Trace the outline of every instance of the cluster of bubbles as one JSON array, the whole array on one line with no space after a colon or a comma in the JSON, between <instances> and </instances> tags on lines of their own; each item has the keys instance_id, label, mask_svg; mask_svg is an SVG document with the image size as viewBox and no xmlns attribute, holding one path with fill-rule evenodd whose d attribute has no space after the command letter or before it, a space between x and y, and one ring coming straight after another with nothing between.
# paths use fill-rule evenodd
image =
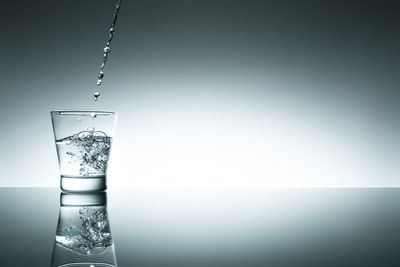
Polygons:
<instances>
[{"instance_id":1,"label":"cluster of bubbles","mask_svg":"<svg viewBox=\"0 0 400 267\"><path fill-rule=\"evenodd\" d=\"M112 240L108 217L105 207L93 208L95 207L85 207L79 209L79 221L71 225L67 228L58 230L56 237L56 242L65 247L83 255L98 254L102 253L106 248L112 245Z\"/></svg>"},{"instance_id":2,"label":"cluster of bubbles","mask_svg":"<svg viewBox=\"0 0 400 267\"><path fill-rule=\"evenodd\" d=\"M107 136L105 132L99 131L95 131L95 128L91 127L86 131L82 131L72 136L67 137L59 141L64 143L69 146L72 146L74 150L78 149L78 153L74 153L68 150L65 154L69 155L74 162L79 162L80 167L79 172L80 175L85 176L92 175L98 173L105 173L109 157L111 145L111 137Z\"/></svg>"}]
</instances>

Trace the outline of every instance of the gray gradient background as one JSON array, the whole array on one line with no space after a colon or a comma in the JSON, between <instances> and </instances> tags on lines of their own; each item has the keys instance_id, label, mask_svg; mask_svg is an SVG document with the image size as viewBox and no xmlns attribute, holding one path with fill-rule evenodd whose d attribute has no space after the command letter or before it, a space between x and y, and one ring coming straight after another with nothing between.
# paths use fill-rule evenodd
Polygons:
<instances>
[{"instance_id":1,"label":"gray gradient background","mask_svg":"<svg viewBox=\"0 0 400 267\"><path fill-rule=\"evenodd\" d=\"M0 186L58 186L58 171L49 113L53 109L103 109L119 111L120 115L110 169L109 185L120 186L399 186L400 134L400 99L399 86L400 5L398 1L127 1L123 3L102 88L102 99L96 103L91 100L109 24L112 18L113 1L2 1L0 12L1 37L0 72L0 138L2 142ZM40 172L43 179L30 175Z\"/></svg>"}]
</instances>

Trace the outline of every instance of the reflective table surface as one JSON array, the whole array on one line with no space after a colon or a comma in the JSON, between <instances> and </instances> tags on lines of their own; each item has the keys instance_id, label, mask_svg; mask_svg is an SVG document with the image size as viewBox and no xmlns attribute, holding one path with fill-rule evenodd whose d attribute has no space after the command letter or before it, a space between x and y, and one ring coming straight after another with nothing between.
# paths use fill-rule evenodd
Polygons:
<instances>
[{"instance_id":1,"label":"reflective table surface","mask_svg":"<svg viewBox=\"0 0 400 267\"><path fill-rule=\"evenodd\" d=\"M106 194L94 196L63 196L60 203L61 190L54 188L0 188L0 266L56 266L70 260L81 260L88 263L92 259L110 262L117 261L119 266L275 266L400 266L400 189L374 189L370 188L326 189L122 189L108 190Z\"/></svg>"}]
</instances>

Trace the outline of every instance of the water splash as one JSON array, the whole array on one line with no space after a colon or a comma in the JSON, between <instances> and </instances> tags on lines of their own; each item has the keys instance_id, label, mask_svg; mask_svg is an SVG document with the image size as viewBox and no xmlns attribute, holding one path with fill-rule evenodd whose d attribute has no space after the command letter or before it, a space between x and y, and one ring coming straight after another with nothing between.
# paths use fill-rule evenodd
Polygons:
<instances>
[{"instance_id":1,"label":"water splash","mask_svg":"<svg viewBox=\"0 0 400 267\"><path fill-rule=\"evenodd\" d=\"M101 131L96 131L94 127L89 127L86 131L82 131L78 133L56 141L56 145L60 154L65 154L65 159L69 161L65 171L72 175L87 176L104 176L107 168L112 139L103 132Z\"/></svg>"}]
</instances>

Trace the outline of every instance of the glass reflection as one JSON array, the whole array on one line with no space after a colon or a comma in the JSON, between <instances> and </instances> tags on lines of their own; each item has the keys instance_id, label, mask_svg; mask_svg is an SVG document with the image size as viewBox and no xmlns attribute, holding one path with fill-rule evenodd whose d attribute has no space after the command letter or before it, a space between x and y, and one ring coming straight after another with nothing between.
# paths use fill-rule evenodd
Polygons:
<instances>
[{"instance_id":1,"label":"glass reflection","mask_svg":"<svg viewBox=\"0 0 400 267\"><path fill-rule=\"evenodd\" d=\"M83 267L85 266L90 267L117 266L114 245L111 234L111 230L108 217L107 208L107 196L106 192L82 194L63 193L60 196L60 210L55 239L51 263L51 267L61 266L66 267L78 266Z\"/></svg>"}]
</instances>

